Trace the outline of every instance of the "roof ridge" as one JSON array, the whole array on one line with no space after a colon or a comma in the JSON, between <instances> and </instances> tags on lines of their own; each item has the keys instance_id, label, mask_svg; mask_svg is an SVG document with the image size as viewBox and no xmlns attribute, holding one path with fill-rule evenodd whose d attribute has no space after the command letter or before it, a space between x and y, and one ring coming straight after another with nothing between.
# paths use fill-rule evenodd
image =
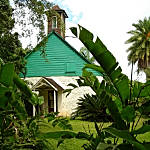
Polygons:
<instances>
[{"instance_id":1,"label":"roof ridge","mask_svg":"<svg viewBox=\"0 0 150 150\"><path fill-rule=\"evenodd\" d=\"M26 58L32 53L36 50L34 49L37 49L41 42L47 38L48 38L53 34L55 34L57 36L65 43L76 53L83 59L88 63L90 64L92 63L88 61L90 60L88 60L81 54L70 44L62 37L56 32L54 31L56 30L52 30L43 40L39 42L33 50L24 57Z\"/></svg>"},{"instance_id":2,"label":"roof ridge","mask_svg":"<svg viewBox=\"0 0 150 150\"><path fill-rule=\"evenodd\" d=\"M88 63L90 64L92 63L88 60L81 54L70 44L62 37L56 32L53 30L52 32L56 34L58 37L70 47L72 48L70 49L72 49L83 59Z\"/></svg>"}]
</instances>

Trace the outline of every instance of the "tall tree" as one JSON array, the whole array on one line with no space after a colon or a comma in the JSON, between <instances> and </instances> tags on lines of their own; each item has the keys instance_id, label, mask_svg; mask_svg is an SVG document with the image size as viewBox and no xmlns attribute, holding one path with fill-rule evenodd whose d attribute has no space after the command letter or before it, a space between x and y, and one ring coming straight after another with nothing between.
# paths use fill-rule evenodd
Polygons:
<instances>
[{"instance_id":1,"label":"tall tree","mask_svg":"<svg viewBox=\"0 0 150 150\"><path fill-rule=\"evenodd\" d=\"M128 59L129 63L131 64L131 63L135 64L137 61L138 65L138 71L144 71L146 74L147 80L149 79L150 75L150 70L149 72L150 64L150 17L148 18L144 18L144 20L139 20L137 24L132 24L135 28L135 30L132 30L128 32L131 36L126 42L126 44L130 44L132 45L128 48L127 52L129 52Z\"/></svg>"},{"instance_id":2,"label":"tall tree","mask_svg":"<svg viewBox=\"0 0 150 150\"><path fill-rule=\"evenodd\" d=\"M15 69L17 73L18 73L23 70L25 63L24 57L27 53L27 49L23 49L20 41L19 38L26 37L28 37L32 35L32 31L34 27L40 32L37 32L37 42L45 37L44 26L44 18L46 14L48 14L49 11L52 5L52 4L48 2L45 0L37 1L39 0L11 0L11 6L9 0L1 0L0 3L0 58L2 58L5 63L8 62L13 62L15 65ZM15 32L14 27L18 25L20 29L16 31ZM45 43L40 43L43 44Z\"/></svg>"},{"instance_id":3,"label":"tall tree","mask_svg":"<svg viewBox=\"0 0 150 150\"><path fill-rule=\"evenodd\" d=\"M13 10L11 6L10 5L8 0L3 0L1 1L0 2L0 36L0 56L3 60L5 62L14 62L15 64L16 72L21 71L22 65L24 64L23 59L24 55L25 57L25 52L22 48L21 44L18 39L18 34L16 33L13 34L12 32L15 22L15 21L12 16L13 16Z\"/></svg>"}]
</instances>

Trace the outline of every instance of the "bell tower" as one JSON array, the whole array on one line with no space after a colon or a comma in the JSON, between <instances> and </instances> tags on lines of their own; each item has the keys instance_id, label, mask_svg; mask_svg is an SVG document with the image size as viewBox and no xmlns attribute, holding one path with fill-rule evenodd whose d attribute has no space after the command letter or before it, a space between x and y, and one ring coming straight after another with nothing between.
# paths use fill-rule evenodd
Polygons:
<instances>
[{"instance_id":1,"label":"bell tower","mask_svg":"<svg viewBox=\"0 0 150 150\"><path fill-rule=\"evenodd\" d=\"M52 32L53 30L58 33L58 34L64 38L65 38L65 19L69 17L67 15L65 11L66 10L60 9L58 5L56 5L52 7L52 13L51 17L48 18L48 33Z\"/></svg>"}]
</instances>

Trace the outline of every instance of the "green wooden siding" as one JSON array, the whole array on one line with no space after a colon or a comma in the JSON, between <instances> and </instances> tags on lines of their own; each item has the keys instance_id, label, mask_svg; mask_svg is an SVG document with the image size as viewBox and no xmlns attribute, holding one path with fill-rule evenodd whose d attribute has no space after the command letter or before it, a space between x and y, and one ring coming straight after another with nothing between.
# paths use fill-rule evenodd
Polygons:
<instances>
[{"instance_id":1,"label":"green wooden siding","mask_svg":"<svg viewBox=\"0 0 150 150\"><path fill-rule=\"evenodd\" d=\"M49 35L45 50L47 57L46 55L46 59L41 56L41 52L40 50L33 52L32 52L26 57L27 61L27 66L26 64L27 72L26 77L32 77L45 76L43 77L52 76L81 76L82 74L82 69L84 65L88 63L81 55L64 40L58 35L54 32L53 32Z\"/></svg>"}]
</instances>

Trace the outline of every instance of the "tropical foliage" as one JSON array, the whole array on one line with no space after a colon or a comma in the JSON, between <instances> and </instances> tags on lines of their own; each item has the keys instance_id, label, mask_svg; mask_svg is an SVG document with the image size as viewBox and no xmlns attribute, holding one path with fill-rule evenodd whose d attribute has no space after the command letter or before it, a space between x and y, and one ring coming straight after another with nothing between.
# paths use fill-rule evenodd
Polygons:
<instances>
[{"instance_id":1,"label":"tropical foliage","mask_svg":"<svg viewBox=\"0 0 150 150\"><path fill-rule=\"evenodd\" d=\"M150 128L149 121L143 123L143 124L140 128L136 128L140 120L143 116L149 119L150 107L150 95L149 91L150 87L150 81L143 83L130 81L127 76L122 73L122 70L115 58L107 49L107 48L98 37L94 43L93 38L93 34L79 25L79 34L77 28L70 28L73 34L80 39L85 46L92 54L100 65L99 67L93 64L87 65L83 69L83 77L77 80L78 85L69 84L76 88L79 86L90 86L96 94L90 95L85 95L80 101L80 106L78 110L82 117L86 116L93 119L97 133L96 138L93 134L89 134L82 132L77 133L69 132L60 139L58 146L62 143L65 138L73 138L86 139L91 143L83 145L85 150L98 149L96 150L117 149L133 149L150 150L150 141L138 141L138 135L150 132ZM1 56L4 60L1 59L0 68L0 145L1 149L52 149L52 145L46 141L37 138L39 118L29 118L24 105L24 101L27 101L33 105L37 105L41 101L36 94L33 94L26 84L17 75L16 71L23 67L18 65L25 65L22 62L22 58L25 54L19 41L17 33L12 33L15 21L13 17L13 9L11 8L8 0L2 0L0 3L0 22L1 20L0 29L0 42ZM30 0L26 1L18 0L14 0L14 5L20 9L18 14L24 16L26 13L26 9L32 12L29 23L32 23L40 29L38 37L38 42L44 35L43 21L44 14L51 13L47 11L52 5L45 0L40 1L36 0ZM128 41L136 41L135 47L142 48L138 54L140 56L139 65L144 64L143 68L149 66L149 55L148 50L150 37L149 32L149 20L145 19L143 23L139 20L139 25L133 25L141 32L135 31L130 32L140 36L137 41L134 36ZM48 121L52 121L53 126L59 125L64 129L72 129L67 120L63 118L55 118L56 114L53 115L49 114L43 117L47 117ZM108 128L99 127L97 122L100 115L102 112L108 113L112 119L112 123ZM103 81L100 83L96 76L88 71L87 68L93 69L99 72L103 75ZM24 28L25 24L21 17L17 17L21 19L16 21ZM26 36L30 35L31 31L25 29ZM131 59L131 62L135 63L139 59ZM118 138L121 141L118 145ZM145 38L145 40L141 40L141 37ZM5 60L7 54L9 58ZM17 57L21 54L21 58ZM71 92L72 89L66 91ZM113 138L113 142L109 140ZM26 99L23 98L25 94Z\"/></svg>"},{"instance_id":2,"label":"tropical foliage","mask_svg":"<svg viewBox=\"0 0 150 150\"><path fill-rule=\"evenodd\" d=\"M15 70L16 70L18 74L20 70L21 71L24 66L25 62L24 59L24 55L25 57L26 52L22 47L22 46L18 38L18 33L12 33L13 28L15 23L15 20L13 18L13 10L11 6L10 5L8 0L2 0L4 1L0 1L0 23L1 21L0 28L0 56L6 64L6 62L14 62L15 66Z\"/></svg>"},{"instance_id":3,"label":"tropical foliage","mask_svg":"<svg viewBox=\"0 0 150 150\"><path fill-rule=\"evenodd\" d=\"M144 85L144 83L130 81L127 76L122 73L122 70L115 58L107 48L98 37L94 43L93 38L93 34L81 26L79 24L79 34L77 28L71 28L72 33L81 40L81 41L92 54L100 65L101 66L92 65L86 65L83 69L83 77L77 80L78 86L72 85L73 89L79 86L90 86L96 94L94 95L84 96L84 101L88 103L89 99L97 103L93 106L93 110L97 106L106 107L113 120L110 126L101 130L99 128L95 120L95 127L97 131L97 138L99 142L99 146L97 143L92 149L102 150L111 149L136 149L147 150L150 148L149 141L145 141L141 142L137 138L139 134L144 134L150 131L150 126L146 122L138 129L136 129L140 119L144 116L150 117L148 116L149 112L150 104L149 100L150 96L149 91L150 87L150 83L148 80ZM100 72L103 76L103 79L101 83L98 81L97 77L87 71L86 68L90 68ZM89 115L93 113L98 113L96 112L92 112L87 108L84 110L88 111ZM114 142L108 141L108 138L113 138ZM122 143L118 144L118 139L122 139ZM96 102L95 96L99 98ZM90 149L90 145L85 149ZM71 92L71 88L70 91L68 89L67 91ZM92 143L94 142L92 139Z\"/></svg>"},{"instance_id":4,"label":"tropical foliage","mask_svg":"<svg viewBox=\"0 0 150 150\"><path fill-rule=\"evenodd\" d=\"M0 145L1 149L12 149L19 148L17 149L30 147L30 148L34 147L35 142L39 143L36 141L34 141L36 129L36 125L34 121L34 119L27 119L27 114L25 109L24 104L21 98L23 93L25 93L28 98L28 101L33 104L37 103L38 99L31 91L23 81L17 75L14 70L14 64L10 63L4 64L3 65L1 61L0 76L0 111L1 109L0 116Z\"/></svg>"},{"instance_id":5,"label":"tropical foliage","mask_svg":"<svg viewBox=\"0 0 150 150\"><path fill-rule=\"evenodd\" d=\"M13 0L13 6L14 10L13 12L13 16L15 20L15 25L19 25L20 30L21 32L18 31L19 35L26 38L31 36L34 33L35 29L39 32L35 33L37 34L36 38L37 42L38 42L46 36L45 31L44 22L46 15L50 15L51 9L51 8L53 5L53 3L51 3L46 0Z\"/></svg>"},{"instance_id":6,"label":"tropical foliage","mask_svg":"<svg viewBox=\"0 0 150 150\"><path fill-rule=\"evenodd\" d=\"M135 29L128 32L131 36L126 42L127 44L131 44L132 45L128 48L127 52L129 52L128 58L129 62L130 63L134 63L138 62L138 69L141 70L146 70L144 69L149 68L150 60L150 17L148 18L144 18L144 20L139 20L137 24L132 24ZM149 74L146 71L147 75Z\"/></svg>"},{"instance_id":7,"label":"tropical foliage","mask_svg":"<svg viewBox=\"0 0 150 150\"><path fill-rule=\"evenodd\" d=\"M49 150L53 149L53 146L46 140L41 139L37 138L38 133L39 129L40 123L47 125L47 122L44 122L44 119L48 120L48 122L52 121L51 122L54 127L58 126L65 130L65 129L69 129L72 130L72 126L69 124L68 119L64 118L55 118L58 113L50 114L46 114L42 119L38 114L34 117L30 118L27 113L25 107L25 101L35 106L43 103L45 99L40 98L34 93L33 93L23 80L18 77L16 73L14 68L14 64L10 63L8 63L4 64L1 58L0 69L0 145L1 149L9 150L16 149L40 149L38 150L45 149ZM25 97L27 98L22 98Z\"/></svg>"},{"instance_id":8,"label":"tropical foliage","mask_svg":"<svg viewBox=\"0 0 150 150\"><path fill-rule=\"evenodd\" d=\"M24 69L25 62L24 57L28 51L22 48L21 42L19 40L20 37L27 37L32 35L31 28L27 25L32 25L32 27L36 27L39 31L37 37L37 41L41 40L45 36L43 19L44 15L51 15L51 6L53 5L45 0L40 1L36 0L27 0L29 1L15 0L11 1L11 6L9 0L1 0L0 3L0 66L0 149L12 150L13 149L37 149L42 150L46 149L50 150L55 148L46 140L40 139L36 136L39 132L40 122L47 125L47 122L43 121L46 120L51 121L53 126L58 126L64 129L72 129L71 125L68 123L68 119L62 118L56 118L56 114L47 114L42 119L38 114L34 117L30 118L27 113L25 104L28 103L32 106L41 105L43 102L43 98L37 96L39 95L34 94L31 90L23 80L19 78L18 74ZM14 27L19 24L20 29L21 33L19 31L15 32ZM44 41L39 44L44 45L46 40L42 40ZM26 14L30 18L26 19Z\"/></svg>"},{"instance_id":9,"label":"tropical foliage","mask_svg":"<svg viewBox=\"0 0 150 150\"><path fill-rule=\"evenodd\" d=\"M20 40L20 38L26 38L31 37L32 34L34 29L39 30L36 37L37 37L37 42L45 37L44 22L43 24L44 18L44 16L47 15L51 14L51 9L52 3L50 3L45 0L40 1L36 0L23 0L25 1L19 0L12 0L11 2L8 0L1 0L0 3L0 52L0 56L6 64L8 62L13 62L15 65L15 70L18 74L20 71L25 73L24 67L26 62L25 62L24 58L27 53L33 48L29 45L27 46L31 49L23 49ZM39 44L43 45L45 44L45 40ZM15 27L16 27L19 26L19 30L16 31Z\"/></svg>"}]
</instances>

